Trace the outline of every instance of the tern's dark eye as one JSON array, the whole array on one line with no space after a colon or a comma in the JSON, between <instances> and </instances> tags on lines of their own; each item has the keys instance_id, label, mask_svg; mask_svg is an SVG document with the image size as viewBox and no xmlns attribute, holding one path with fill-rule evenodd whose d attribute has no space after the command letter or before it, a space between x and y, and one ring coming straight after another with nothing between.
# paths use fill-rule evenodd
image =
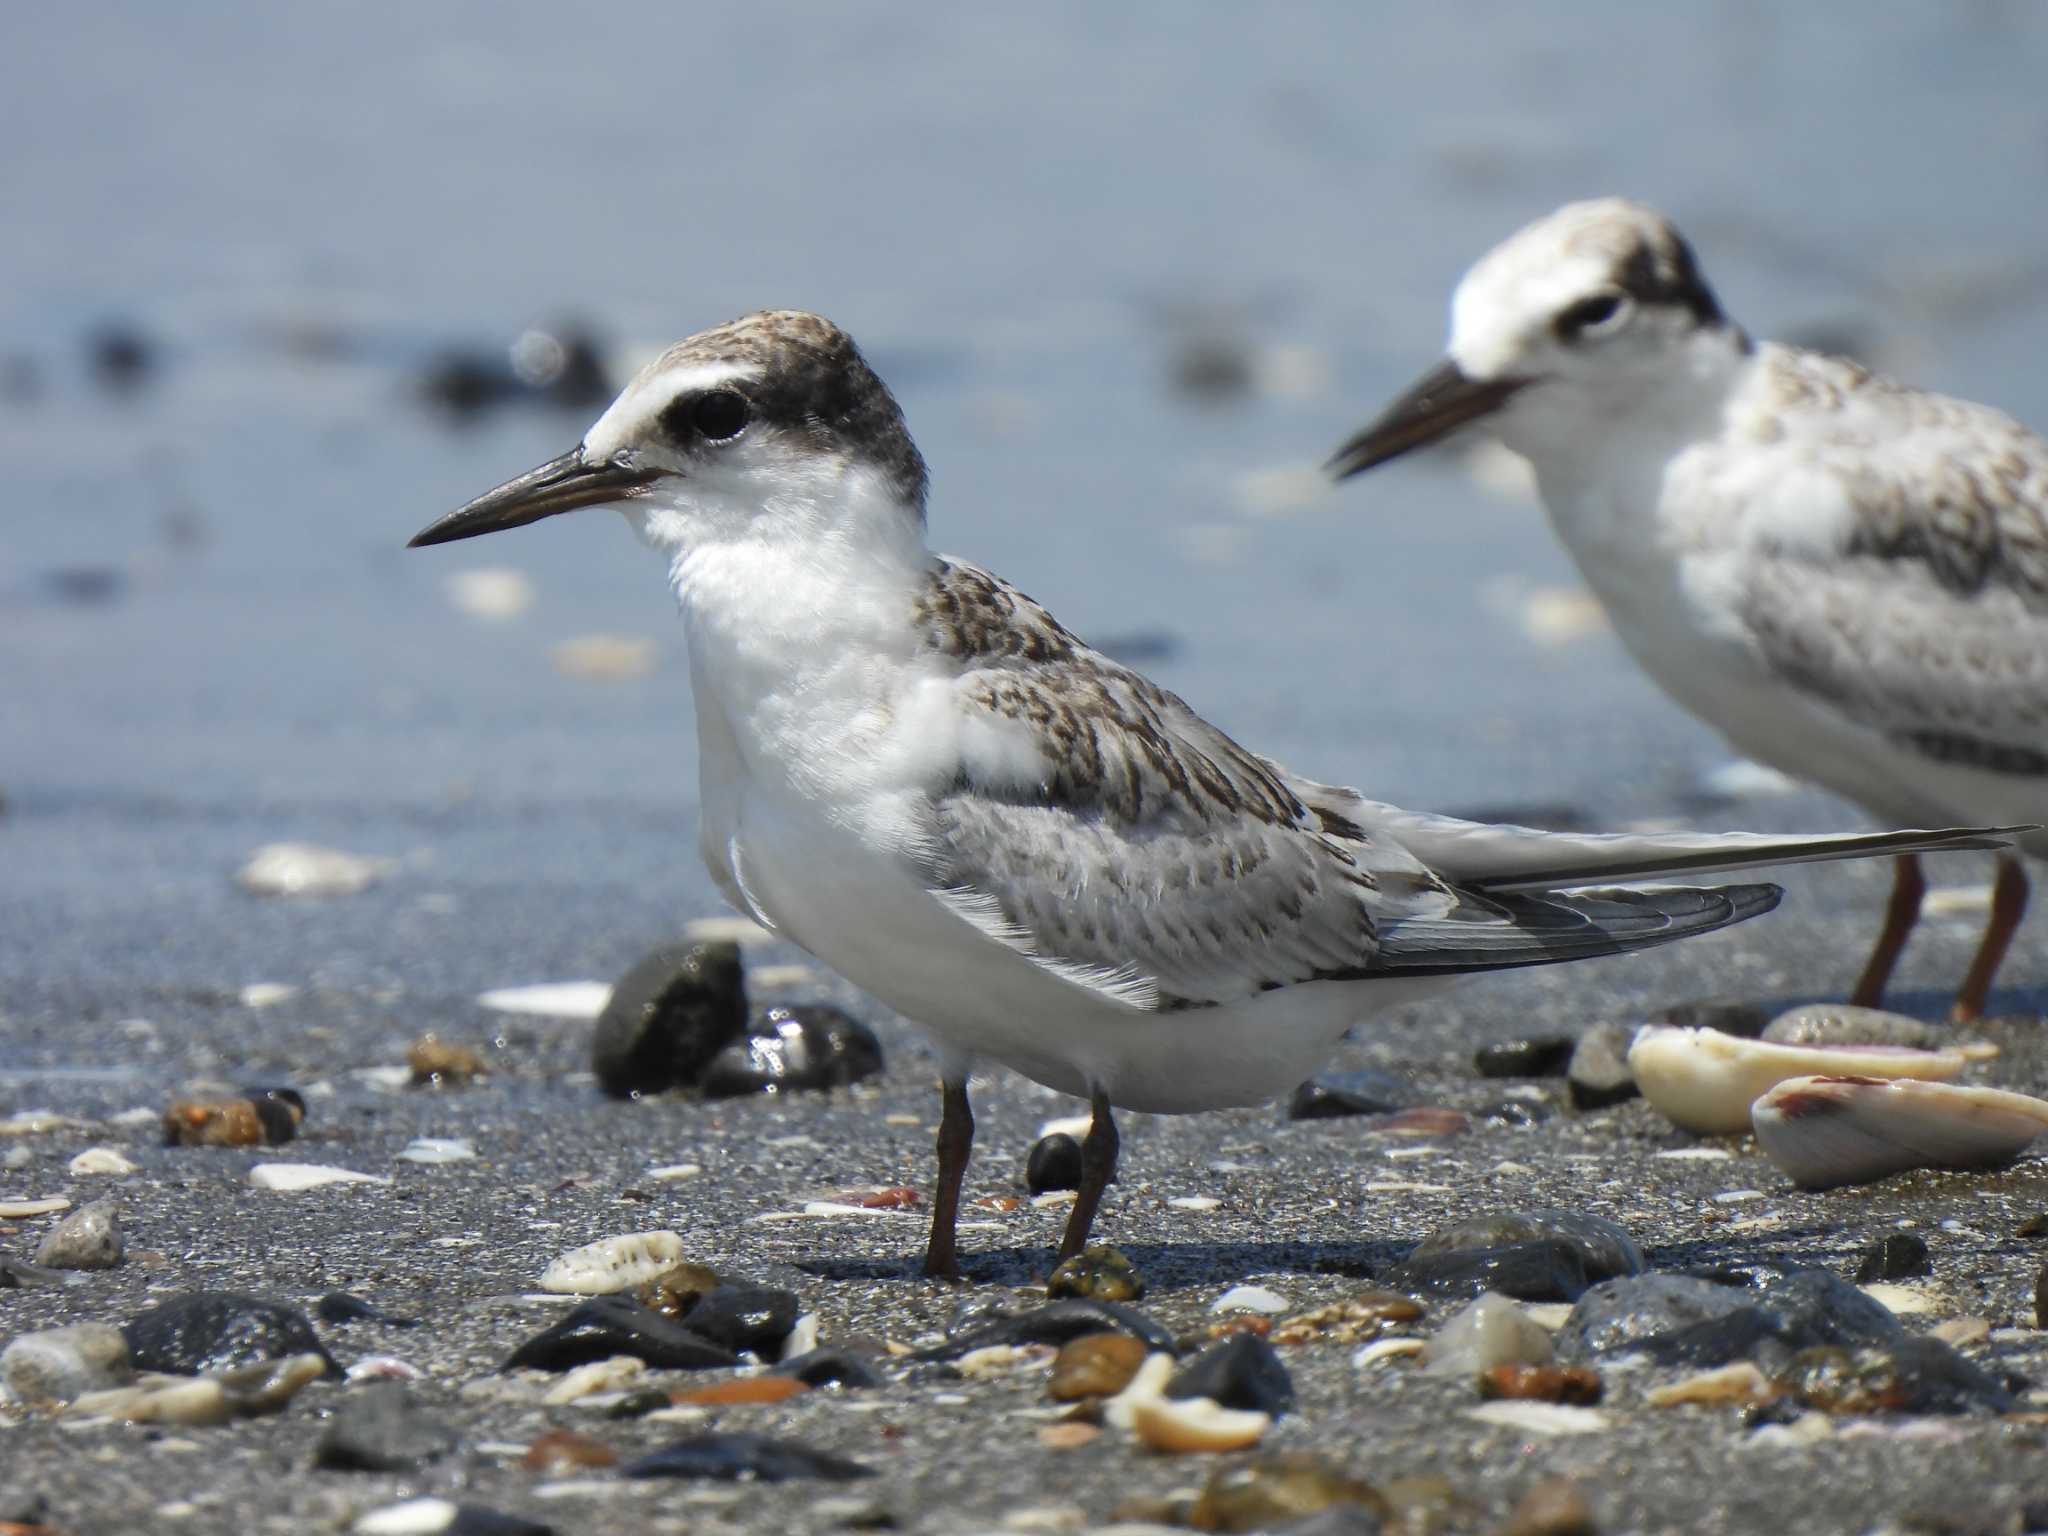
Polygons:
<instances>
[{"instance_id":1,"label":"tern's dark eye","mask_svg":"<svg viewBox=\"0 0 2048 1536\"><path fill-rule=\"evenodd\" d=\"M747 425L750 418L749 402L741 395L731 390L714 390L698 397L689 409L688 418L690 425L707 440L722 441L736 437Z\"/></svg>"},{"instance_id":2,"label":"tern's dark eye","mask_svg":"<svg viewBox=\"0 0 2048 1536\"><path fill-rule=\"evenodd\" d=\"M1622 295L1615 293L1603 293L1580 300L1561 312L1556 319L1555 328L1560 338L1569 341L1607 326L1621 314L1625 301Z\"/></svg>"}]
</instances>

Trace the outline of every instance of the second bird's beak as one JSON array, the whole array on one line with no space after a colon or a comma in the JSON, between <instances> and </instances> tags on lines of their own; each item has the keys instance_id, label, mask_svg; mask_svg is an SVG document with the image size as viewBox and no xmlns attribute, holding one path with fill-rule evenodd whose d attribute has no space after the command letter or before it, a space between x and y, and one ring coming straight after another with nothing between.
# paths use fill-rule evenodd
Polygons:
<instances>
[{"instance_id":1,"label":"second bird's beak","mask_svg":"<svg viewBox=\"0 0 2048 1536\"><path fill-rule=\"evenodd\" d=\"M592 464L584 460L580 446L488 492L428 526L409 541L409 548L433 545L521 526L561 512L613 503L643 495L663 473L604 462Z\"/></svg>"},{"instance_id":2,"label":"second bird's beak","mask_svg":"<svg viewBox=\"0 0 2048 1536\"><path fill-rule=\"evenodd\" d=\"M1447 359L1394 401L1378 418L1344 444L1325 467L1338 479L1347 478L1439 439L1458 428L1493 413L1530 380L1515 378L1476 380L1466 375L1454 361Z\"/></svg>"}]
</instances>

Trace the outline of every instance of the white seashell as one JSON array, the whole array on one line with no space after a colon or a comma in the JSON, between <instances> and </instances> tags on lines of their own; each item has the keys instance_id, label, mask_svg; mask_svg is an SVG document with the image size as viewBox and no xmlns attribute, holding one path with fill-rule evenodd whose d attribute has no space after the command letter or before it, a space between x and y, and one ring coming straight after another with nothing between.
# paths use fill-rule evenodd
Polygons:
<instances>
[{"instance_id":1,"label":"white seashell","mask_svg":"<svg viewBox=\"0 0 2048 1536\"><path fill-rule=\"evenodd\" d=\"M1365 1369L1385 1359L1422 1354L1428 1346L1425 1340L1411 1338L1387 1338L1375 1340L1362 1346L1352 1357L1351 1363L1356 1368Z\"/></svg>"},{"instance_id":2,"label":"white seashell","mask_svg":"<svg viewBox=\"0 0 2048 1536\"><path fill-rule=\"evenodd\" d=\"M1133 1429L1142 1442L1153 1449L1171 1453L1226 1452L1256 1445L1273 1422L1270 1416L1263 1412L1229 1409L1208 1398L1171 1399L1161 1398L1139 1401L1133 1408Z\"/></svg>"},{"instance_id":3,"label":"white seashell","mask_svg":"<svg viewBox=\"0 0 2048 1536\"><path fill-rule=\"evenodd\" d=\"M473 1142L461 1138L418 1137L397 1154L398 1159L420 1164L437 1165L473 1159L477 1156Z\"/></svg>"},{"instance_id":4,"label":"white seashell","mask_svg":"<svg viewBox=\"0 0 2048 1536\"><path fill-rule=\"evenodd\" d=\"M1773 1086L1792 1078L1821 1074L1893 1079L1947 1080L1963 1071L1967 1058L1953 1050L1928 1052L1894 1047L1789 1045L1737 1037L1709 1029L1653 1025L1638 1032L1628 1054L1628 1064L1639 1088L1652 1105L1681 1127L1702 1135L1736 1135L1750 1128L1750 1105Z\"/></svg>"},{"instance_id":5,"label":"white seashell","mask_svg":"<svg viewBox=\"0 0 2048 1536\"><path fill-rule=\"evenodd\" d=\"M638 1384L649 1370L644 1361L624 1355L587 1363L564 1373L544 1394L542 1400L545 1404L559 1406L599 1394L618 1391Z\"/></svg>"},{"instance_id":6,"label":"white seashell","mask_svg":"<svg viewBox=\"0 0 2048 1536\"><path fill-rule=\"evenodd\" d=\"M2009 1163L2048 1128L2048 1101L1984 1087L1842 1075L1800 1077L1777 1085L1755 1103L1753 1117L1758 1143L1767 1157L1800 1186L1814 1190L1871 1181L1915 1168L1977 1168Z\"/></svg>"},{"instance_id":7,"label":"white seashell","mask_svg":"<svg viewBox=\"0 0 2048 1536\"><path fill-rule=\"evenodd\" d=\"M609 983L594 981L568 981L512 986L490 990L479 995L477 1001L481 1006L496 1011L528 1015L594 1020L603 1012L610 999L613 988Z\"/></svg>"},{"instance_id":8,"label":"white seashell","mask_svg":"<svg viewBox=\"0 0 2048 1536\"><path fill-rule=\"evenodd\" d=\"M1136 1408L1140 1405L1162 1400L1165 1386L1174 1373L1175 1363L1173 1357L1163 1352L1154 1352L1148 1356L1122 1391L1104 1402L1102 1411L1103 1421L1112 1427L1127 1430L1134 1428Z\"/></svg>"},{"instance_id":9,"label":"white seashell","mask_svg":"<svg viewBox=\"0 0 2048 1536\"><path fill-rule=\"evenodd\" d=\"M1209 1309L1213 1312L1249 1312L1268 1315L1276 1315L1287 1310L1290 1303L1286 1297L1265 1287L1246 1284L1232 1287L1216 1299Z\"/></svg>"},{"instance_id":10,"label":"white seashell","mask_svg":"<svg viewBox=\"0 0 2048 1536\"><path fill-rule=\"evenodd\" d=\"M369 1512L358 1519L351 1528L355 1536L434 1536L452 1526L458 1515L458 1507L448 1499L428 1497L415 1499Z\"/></svg>"},{"instance_id":11,"label":"white seashell","mask_svg":"<svg viewBox=\"0 0 2048 1536\"><path fill-rule=\"evenodd\" d=\"M0 1201L0 1219L15 1220L57 1213L68 1209L72 1203L67 1197L53 1197Z\"/></svg>"},{"instance_id":12,"label":"white seashell","mask_svg":"<svg viewBox=\"0 0 2048 1536\"><path fill-rule=\"evenodd\" d=\"M1611 1420L1606 1414L1594 1409L1529 1400L1509 1400L1488 1402L1466 1411L1465 1417L1485 1423L1537 1434L1556 1436L1596 1432L1611 1428Z\"/></svg>"},{"instance_id":13,"label":"white seashell","mask_svg":"<svg viewBox=\"0 0 2048 1536\"><path fill-rule=\"evenodd\" d=\"M358 893L397 867L395 860L355 855L339 850L301 843L274 843L259 847L237 874L237 882L252 894L278 896L325 896Z\"/></svg>"},{"instance_id":14,"label":"white seashell","mask_svg":"<svg viewBox=\"0 0 2048 1536\"><path fill-rule=\"evenodd\" d=\"M657 1277L686 1258L683 1242L674 1231L658 1230L607 1237L562 1254L545 1269L539 1282L543 1291L561 1294L595 1295L624 1291Z\"/></svg>"},{"instance_id":15,"label":"white seashell","mask_svg":"<svg viewBox=\"0 0 2048 1536\"><path fill-rule=\"evenodd\" d=\"M337 1166L297 1163L267 1162L255 1165L249 1170L248 1181L253 1187L278 1192L297 1192L334 1184L391 1184L391 1178L376 1176Z\"/></svg>"}]
</instances>

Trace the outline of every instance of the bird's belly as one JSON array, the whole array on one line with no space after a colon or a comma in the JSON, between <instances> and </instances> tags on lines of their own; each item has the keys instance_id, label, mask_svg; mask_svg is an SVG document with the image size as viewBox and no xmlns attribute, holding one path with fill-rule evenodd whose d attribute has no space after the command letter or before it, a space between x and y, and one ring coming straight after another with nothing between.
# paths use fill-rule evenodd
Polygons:
<instances>
[{"instance_id":1,"label":"bird's belly","mask_svg":"<svg viewBox=\"0 0 2048 1536\"><path fill-rule=\"evenodd\" d=\"M1119 1107L1169 1114L1262 1103L1286 1093L1323 1064L1351 1025L1377 1011L1442 988L1443 983L1407 980L1316 983L1269 992L1229 1005L1148 1013L1118 1004L1048 971L983 934L928 895L916 880L850 832L801 806L750 795L741 802L734 849L746 892L784 935L961 1056L991 1058L1048 1087L1083 1096L1099 1085Z\"/></svg>"}]
</instances>

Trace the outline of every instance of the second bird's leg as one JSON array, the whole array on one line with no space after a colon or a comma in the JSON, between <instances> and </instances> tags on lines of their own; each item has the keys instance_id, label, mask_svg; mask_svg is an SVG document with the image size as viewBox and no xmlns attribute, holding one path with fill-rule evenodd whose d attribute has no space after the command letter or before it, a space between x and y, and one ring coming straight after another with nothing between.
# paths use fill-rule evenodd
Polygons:
<instances>
[{"instance_id":1,"label":"second bird's leg","mask_svg":"<svg viewBox=\"0 0 2048 1536\"><path fill-rule=\"evenodd\" d=\"M1061 1260L1078 1255L1086 1246L1092 1223L1104 1192L1114 1177L1119 1145L1119 1140L1107 1094L1099 1088L1091 1093L1092 1117L1089 1131L1082 1144L1082 1175L1077 1196L1059 1251Z\"/></svg>"},{"instance_id":2,"label":"second bird's leg","mask_svg":"<svg viewBox=\"0 0 2048 1536\"><path fill-rule=\"evenodd\" d=\"M936 1143L938 1170L924 1275L955 1280L960 1277L956 1246L956 1223L961 1192L973 1140L974 1124L965 1075L942 1081L942 1115Z\"/></svg>"},{"instance_id":3,"label":"second bird's leg","mask_svg":"<svg viewBox=\"0 0 2048 1536\"><path fill-rule=\"evenodd\" d=\"M1926 887L1918 855L1904 854L1894 858L1894 881L1881 932L1849 1001L1855 1006L1879 1008L1896 962L1918 918Z\"/></svg>"},{"instance_id":4,"label":"second bird's leg","mask_svg":"<svg viewBox=\"0 0 2048 1536\"><path fill-rule=\"evenodd\" d=\"M1998 857L1990 914L1979 946L1951 1011L1951 1023L1973 1023L1982 1016L1990 988L2028 904L2029 880L2018 857L2005 852Z\"/></svg>"}]
</instances>

